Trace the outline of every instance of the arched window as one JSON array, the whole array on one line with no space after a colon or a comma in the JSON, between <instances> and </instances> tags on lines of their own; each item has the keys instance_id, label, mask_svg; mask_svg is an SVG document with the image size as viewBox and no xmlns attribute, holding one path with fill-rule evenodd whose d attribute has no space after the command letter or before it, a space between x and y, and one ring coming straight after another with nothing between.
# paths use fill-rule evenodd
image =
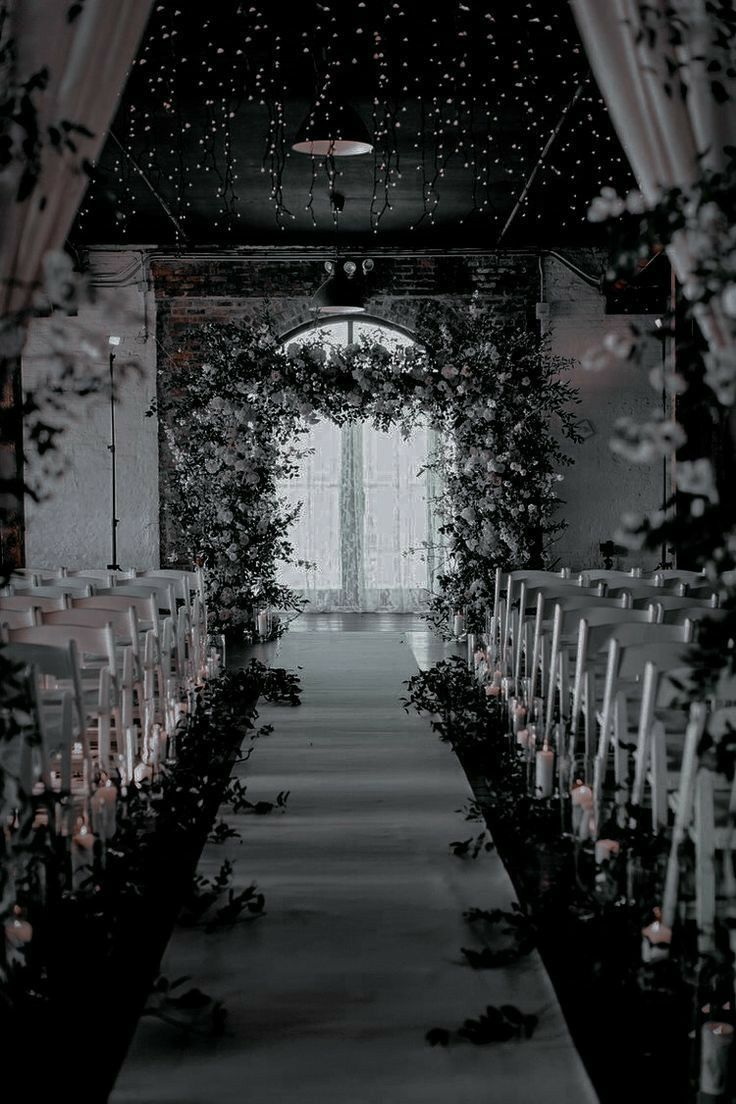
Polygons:
<instances>
[{"instance_id":1,"label":"arched window","mask_svg":"<svg viewBox=\"0 0 736 1104\"><path fill-rule=\"evenodd\" d=\"M308 611L342 610L411 612L425 607L435 565L422 546L433 529L433 479L422 471L432 443L432 430L422 426L406 441L397 428L383 433L364 421L340 428L328 420L314 426L305 444L315 451L304 460L299 476L282 484L281 493L291 502L303 502L302 514L291 533L296 555L314 567L282 566L281 580L310 600ZM366 336L390 348L413 343L409 333L376 320L347 318L298 329L284 339L284 344L321 341L343 347Z\"/></svg>"}]
</instances>

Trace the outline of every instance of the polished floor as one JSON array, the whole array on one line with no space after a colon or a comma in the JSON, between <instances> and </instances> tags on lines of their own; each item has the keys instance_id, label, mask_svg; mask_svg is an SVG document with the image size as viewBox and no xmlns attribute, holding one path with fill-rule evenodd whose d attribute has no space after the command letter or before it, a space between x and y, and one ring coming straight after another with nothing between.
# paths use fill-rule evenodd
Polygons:
<instances>
[{"instance_id":1,"label":"polished floor","mask_svg":"<svg viewBox=\"0 0 736 1104\"><path fill-rule=\"evenodd\" d=\"M475 972L465 964L459 948L478 945L461 914L470 907L509 907L515 895L506 871L494 852L473 861L454 858L448 844L481 830L462 816L471 791L454 754L433 735L426 720L401 709L402 685L430 655L429 637L407 625L406 630L293 632L273 648L272 662L301 669L305 703L298 709L264 706L261 717L275 726L273 734L260 741L250 761L236 767L252 801L291 790L286 812L265 817L221 813L243 836L205 849L199 872L212 878L225 857L235 862L237 887L255 881L266 896L266 917L216 933L178 929L172 938L162 968L167 977L190 976L194 984L225 1002L229 1025L223 1037L181 1033L158 1021L142 1020L113 1096L113 1104L421 1104L531 1104L536 1101L592 1104L595 1096L568 1033L547 974L535 953L507 969ZM446 1049L428 1047L424 1034L433 1027L456 1027L491 1004L511 1003L541 1018L534 1039L476 1047L463 1042Z\"/></svg>"},{"instance_id":2,"label":"polished floor","mask_svg":"<svg viewBox=\"0 0 736 1104\"><path fill-rule=\"evenodd\" d=\"M391 632L426 631L427 625L420 613L386 613L330 612L332 613L303 613L290 624L290 632L322 632L326 631L343 632L365 631L376 632Z\"/></svg>"}]
</instances>

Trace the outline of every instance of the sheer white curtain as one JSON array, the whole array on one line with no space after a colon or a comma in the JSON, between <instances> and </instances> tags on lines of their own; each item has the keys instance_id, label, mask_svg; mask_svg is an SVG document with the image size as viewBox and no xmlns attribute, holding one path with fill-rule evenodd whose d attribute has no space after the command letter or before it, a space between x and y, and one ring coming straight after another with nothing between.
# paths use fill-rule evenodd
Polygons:
<instances>
[{"instance_id":1,"label":"sheer white curtain","mask_svg":"<svg viewBox=\"0 0 736 1104\"><path fill-rule=\"evenodd\" d=\"M9 0L4 35L15 41L17 56L14 76L20 81L45 68L49 70L46 88L35 95L40 131L63 120L82 125L88 133L72 133L77 150L60 153L45 147L41 154L38 185L30 197L18 204L16 197L22 164L11 165L0 178L0 272L4 310L21 310L29 304L45 252L62 247L88 182L80 167L83 159L94 162L101 150L150 13L153 0L85 0L74 19L69 17L71 3L54 0Z\"/></svg>"},{"instance_id":2,"label":"sheer white curtain","mask_svg":"<svg viewBox=\"0 0 736 1104\"><path fill-rule=\"evenodd\" d=\"M722 169L727 159L726 147L736 146L736 114L733 101L736 90L736 44L717 38L707 0L649 0L646 11L648 22L658 28L657 38L652 42L644 30L638 0L571 0L572 9L592 68L623 147L646 200L655 203L660 187L689 187L700 177L703 168ZM716 297L699 310L699 321L710 347L716 351L733 349L734 330ZM685 232L668 251L679 279L686 283L692 268L691 244ZM730 96L719 103L712 90L713 72ZM675 48L671 44L671 32L676 29L683 42ZM679 95L679 81L687 90L686 96ZM678 65L676 78L670 66Z\"/></svg>"},{"instance_id":3,"label":"sheer white curtain","mask_svg":"<svg viewBox=\"0 0 736 1104\"><path fill-rule=\"evenodd\" d=\"M309 611L343 610L408 612L423 609L432 583L433 557L420 547L433 530L433 485L426 474L418 475L428 457L433 432L423 426L405 441L397 428L383 433L368 423L358 423L340 428L325 420L314 426L305 445L315 450L303 463L299 476L282 484L280 491L291 502L303 502L302 513L291 534L297 556L315 565L306 569L283 565L280 579L310 600ZM388 346L410 343L408 337L367 322L332 323L307 332L300 340L326 340L340 345L367 334Z\"/></svg>"}]
</instances>

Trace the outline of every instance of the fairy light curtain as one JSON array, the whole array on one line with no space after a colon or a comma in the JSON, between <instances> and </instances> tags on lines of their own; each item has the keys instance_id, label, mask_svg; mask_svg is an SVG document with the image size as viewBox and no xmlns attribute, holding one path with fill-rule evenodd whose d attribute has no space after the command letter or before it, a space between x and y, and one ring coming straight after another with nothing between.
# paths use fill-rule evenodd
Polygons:
<instances>
[{"instance_id":1,"label":"fairy light curtain","mask_svg":"<svg viewBox=\"0 0 736 1104\"><path fill-rule=\"evenodd\" d=\"M600 95L589 78L589 69L566 0L526 0L504 5L456 0L308 0L290 6L288 21L279 5L223 0L205 9L167 0L157 3L115 130L122 146L109 145L103 173L79 221L80 234L145 235L144 215L154 202L134 165L141 167L177 221L165 229L213 241L273 226L292 233L334 229L415 232L448 225L499 231L576 87L584 87L514 226L532 233L547 220L552 202L561 228L584 224L588 202L601 186L628 174ZM290 148L311 105L334 96L357 108L375 143L372 155L354 158L310 158ZM330 202L337 190L348 198L344 206Z\"/></svg>"},{"instance_id":2,"label":"fairy light curtain","mask_svg":"<svg viewBox=\"0 0 736 1104\"><path fill-rule=\"evenodd\" d=\"M646 200L654 204L661 188L677 186L686 189L695 183L704 169L721 170L727 161L726 147L736 147L736 47L733 39L718 28L706 0L651 0L644 6L636 0L572 0L572 8L592 67L624 149ZM713 350L726 350L734 346L734 330L716 297L700 311L699 322ZM684 234L669 251L678 278L685 284L692 269L692 242Z\"/></svg>"},{"instance_id":3,"label":"fairy light curtain","mask_svg":"<svg viewBox=\"0 0 736 1104\"><path fill-rule=\"evenodd\" d=\"M437 492L428 474L420 473L435 442L430 428L420 428L406 441L397 427L384 433L361 421L341 428L326 420L314 426L304 445L314 451L303 462L299 476L282 484L280 491L290 503L303 502L302 513L291 534L297 555L314 567L282 566L281 580L310 600L309 612L337 610L411 612L424 609L436 566L436 554L420 547L436 529L433 504ZM300 340L322 340L339 345L367 335L389 347L409 343L409 339L396 332L370 323L349 321L330 324L308 332Z\"/></svg>"},{"instance_id":4,"label":"fairy light curtain","mask_svg":"<svg viewBox=\"0 0 736 1104\"><path fill-rule=\"evenodd\" d=\"M152 0L126 0L114 4L106 0L67 0L16 0L6 5L0 32L5 77L20 85L46 70L46 79L30 95L37 112L39 146L35 186L28 194L23 181L25 166L17 162L5 168L0 185L0 272L5 310L23 310L30 302L45 253L63 246L89 180L82 167L85 160L93 163L100 152L151 10Z\"/></svg>"}]
</instances>

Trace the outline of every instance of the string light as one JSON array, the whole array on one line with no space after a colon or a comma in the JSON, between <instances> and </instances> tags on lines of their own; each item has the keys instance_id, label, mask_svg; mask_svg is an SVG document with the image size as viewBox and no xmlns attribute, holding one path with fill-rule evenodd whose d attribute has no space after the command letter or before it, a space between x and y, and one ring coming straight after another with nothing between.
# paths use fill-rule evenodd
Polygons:
<instances>
[{"instance_id":1,"label":"string light","mask_svg":"<svg viewBox=\"0 0 736 1104\"><path fill-rule=\"evenodd\" d=\"M306 0L285 10L261 1L219 0L203 18L178 0L156 3L114 127L131 161L108 150L80 214L79 227L104 239L100 218L115 210L115 236L129 237L152 202L131 165L140 164L182 227L191 227L193 209L206 213L213 238L244 233L243 226L262 226L264 205L269 203L279 228L332 230L350 215L350 229L381 232L471 223L500 229L565 105L588 70L566 0L527 0L488 9L469 0ZM516 224L534 227L555 208L558 227L580 225L590 200L606 182L625 189L629 175L600 97L590 81L518 213ZM337 90L346 91L373 132L372 172L328 158L301 165L291 156L290 143L308 103L329 105ZM262 156L257 167L243 158L254 132L262 134ZM253 202L253 173L263 182L261 201ZM364 207L354 198L365 194L366 176L371 180ZM248 207L241 196L248 176ZM346 213L341 214L342 193L347 193Z\"/></svg>"}]
</instances>

